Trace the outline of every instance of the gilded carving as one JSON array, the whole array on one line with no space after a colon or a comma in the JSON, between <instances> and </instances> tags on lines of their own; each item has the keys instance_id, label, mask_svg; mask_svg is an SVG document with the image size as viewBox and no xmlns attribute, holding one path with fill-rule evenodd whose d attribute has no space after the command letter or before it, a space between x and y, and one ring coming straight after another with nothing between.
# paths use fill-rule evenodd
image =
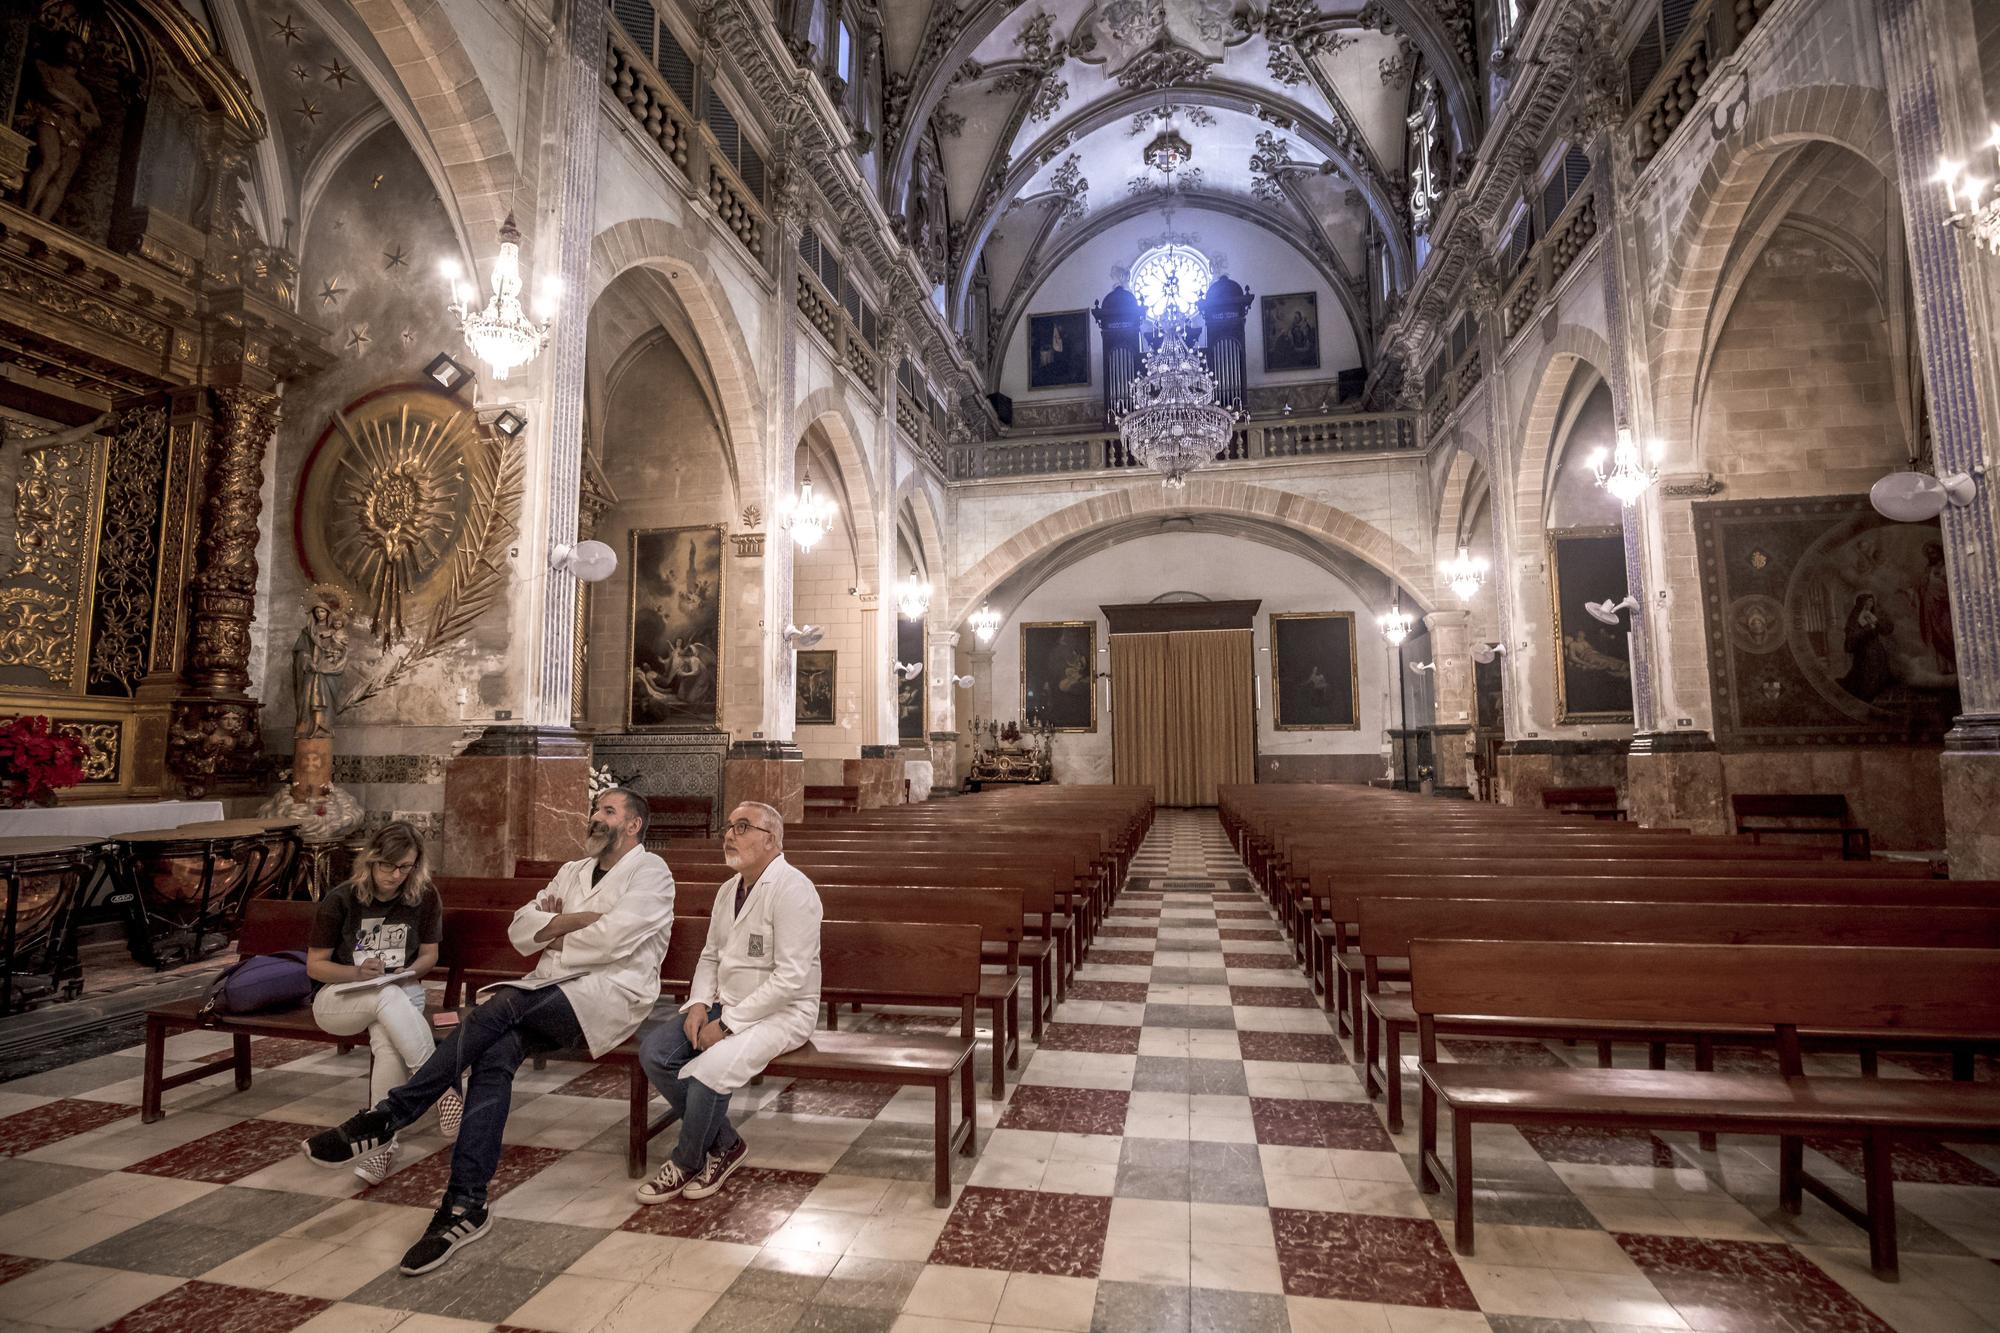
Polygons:
<instances>
[{"instance_id":1,"label":"gilded carving","mask_svg":"<svg viewBox=\"0 0 2000 1333\"><path fill-rule=\"evenodd\" d=\"M252 617L257 577L256 555L263 456L278 423L279 407L276 397L252 389L233 388L214 391L219 426L212 444L208 494L202 517L202 567L194 583L194 627L189 678L208 693L239 693L248 686L249 624Z\"/></svg>"},{"instance_id":2,"label":"gilded carving","mask_svg":"<svg viewBox=\"0 0 2000 1333\"><path fill-rule=\"evenodd\" d=\"M26 666L47 673L52 686L71 689L89 609L89 568L96 525L97 488L102 445L95 435L99 422L58 433L45 433L22 447L10 470L14 473L12 504L0 526L0 549L13 548L0 566L0 665Z\"/></svg>"},{"instance_id":3,"label":"gilded carving","mask_svg":"<svg viewBox=\"0 0 2000 1333\"><path fill-rule=\"evenodd\" d=\"M66 684L74 665L75 629L75 606L71 597L30 588L0 588L0 664L25 666L41 670L57 683Z\"/></svg>"},{"instance_id":4,"label":"gilded carving","mask_svg":"<svg viewBox=\"0 0 2000 1333\"><path fill-rule=\"evenodd\" d=\"M104 301L87 295L10 262L0 263L0 294L17 296L53 314L69 317L89 327L135 343L152 352L164 352L167 333L165 325L127 313Z\"/></svg>"},{"instance_id":5,"label":"gilded carving","mask_svg":"<svg viewBox=\"0 0 2000 1333\"><path fill-rule=\"evenodd\" d=\"M339 572L359 587L375 633L387 647L405 638L405 599L430 578L449 554L449 541L464 482L464 456L475 426L470 411L462 409L441 417L411 409L421 404L405 400L392 415L363 417L358 425L336 410L333 421L348 447L338 460L331 513L326 516L328 544Z\"/></svg>"},{"instance_id":6,"label":"gilded carving","mask_svg":"<svg viewBox=\"0 0 2000 1333\"><path fill-rule=\"evenodd\" d=\"M51 724L55 733L76 737L83 745L83 784L115 783L119 776L123 724L120 720L76 719L56 718Z\"/></svg>"},{"instance_id":7,"label":"gilded carving","mask_svg":"<svg viewBox=\"0 0 2000 1333\"><path fill-rule=\"evenodd\" d=\"M150 407L124 414L115 425L107 472L101 537L97 561L93 633L87 681L93 692L107 686L129 698L147 672L158 564L155 542L167 468L168 432L164 408Z\"/></svg>"}]
</instances>

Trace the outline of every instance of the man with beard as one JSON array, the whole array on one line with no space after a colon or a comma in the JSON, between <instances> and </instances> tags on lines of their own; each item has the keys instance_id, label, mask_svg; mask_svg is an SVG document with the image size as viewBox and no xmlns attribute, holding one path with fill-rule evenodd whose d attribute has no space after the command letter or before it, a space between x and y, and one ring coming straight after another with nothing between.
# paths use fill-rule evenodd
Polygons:
<instances>
[{"instance_id":1,"label":"man with beard","mask_svg":"<svg viewBox=\"0 0 2000 1333\"><path fill-rule=\"evenodd\" d=\"M689 998L678 1018L654 1028L641 1040L640 1063L653 1084L680 1115L680 1135L666 1163L636 1191L639 1202L650 1205L681 1197L698 1200L715 1194L748 1153L747 1146L726 1117L732 1093L763 1071L773 1058L806 1042L816 1026L821 987L820 934L822 907L813 882L784 859L781 812L764 803L746 802L733 809L723 837L724 860L736 874L717 890Z\"/></svg>"},{"instance_id":2,"label":"man with beard","mask_svg":"<svg viewBox=\"0 0 2000 1333\"><path fill-rule=\"evenodd\" d=\"M598 1058L632 1036L659 998L661 966L673 921L674 881L663 859L642 847L649 812L644 798L622 787L599 794L590 812L585 858L567 863L541 894L514 913L509 939L523 956L541 955L533 971L519 981L499 983L437 1047L430 1060L378 1104L304 1141L305 1154L318 1165L336 1167L375 1151L464 1078L464 1112L443 1200L424 1233L400 1262L404 1275L429 1272L489 1229L486 1189L499 1163L514 1076L523 1059L582 1046Z\"/></svg>"}]
</instances>

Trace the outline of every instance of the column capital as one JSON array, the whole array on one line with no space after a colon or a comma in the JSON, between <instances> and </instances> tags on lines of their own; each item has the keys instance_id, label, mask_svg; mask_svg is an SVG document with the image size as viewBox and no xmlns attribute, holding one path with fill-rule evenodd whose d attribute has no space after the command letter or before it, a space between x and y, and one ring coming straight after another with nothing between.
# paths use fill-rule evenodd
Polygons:
<instances>
[{"instance_id":1,"label":"column capital","mask_svg":"<svg viewBox=\"0 0 2000 1333\"><path fill-rule=\"evenodd\" d=\"M1430 612L1424 615L1423 620L1426 627L1433 630L1456 628L1462 628L1467 624L1470 613L1467 609Z\"/></svg>"}]
</instances>

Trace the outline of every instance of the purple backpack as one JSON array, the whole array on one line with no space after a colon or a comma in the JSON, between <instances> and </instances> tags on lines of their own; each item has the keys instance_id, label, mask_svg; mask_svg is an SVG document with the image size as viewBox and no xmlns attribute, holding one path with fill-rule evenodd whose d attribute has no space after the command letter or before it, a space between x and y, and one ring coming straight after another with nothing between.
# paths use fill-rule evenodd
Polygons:
<instances>
[{"instance_id":1,"label":"purple backpack","mask_svg":"<svg viewBox=\"0 0 2000 1333\"><path fill-rule=\"evenodd\" d=\"M311 999L312 985L306 969L306 954L301 951L287 951L242 959L225 969L213 983L199 1014L205 1022L219 1016L244 1015L294 1008Z\"/></svg>"}]
</instances>

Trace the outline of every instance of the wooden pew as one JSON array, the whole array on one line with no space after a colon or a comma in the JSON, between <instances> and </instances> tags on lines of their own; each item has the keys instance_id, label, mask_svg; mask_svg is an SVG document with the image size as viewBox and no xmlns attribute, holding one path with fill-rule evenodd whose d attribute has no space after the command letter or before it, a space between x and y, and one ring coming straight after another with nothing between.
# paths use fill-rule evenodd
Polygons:
<instances>
[{"instance_id":1,"label":"wooden pew","mask_svg":"<svg viewBox=\"0 0 2000 1333\"><path fill-rule=\"evenodd\" d=\"M1839 794L1731 794L1731 807L1734 832L1748 835L1755 844L1764 837L1837 838L1842 860L1869 860L1872 853L1869 830L1854 824L1846 796Z\"/></svg>"},{"instance_id":2,"label":"wooden pew","mask_svg":"<svg viewBox=\"0 0 2000 1333\"><path fill-rule=\"evenodd\" d=\"M1618 808L1617 787L1568 787L1544 789L1541 794L1541 804L1544 809L1567 814L1582 815L1595 819L1622 820L1625 813Z\"/></svg>"},{"instance_id":3,"label":"wooden pew","mask_svg":"<svg viewBox=\"0 0 2000 1333\"><path fill-rule=\"evenodd\" d=\"M1779 1199L1786 1212L1798 1213L1807 1190L1868 1230L1873 1272L1893 1282L1897 1266L1891 1147L1897 1135L1918 1134L1987 1140L2000 1138L2000 1088L1990 1084L1804 1076L1800 1033L1813 1030L1988 1042L2000 1039L2000 950L1437 940L1418 939L1412 946L1413 990L1425 1087L1451 1114L1457 1252L1474 1253L1472 1132L1479 1122L1778 1135L1780 1142ZM1709 1025L1770 1029L1781 1067L1778 1075L1655 1070L1502 1068L1438 1062L1437 1027L1448 1020L1475 1014L1681 1030ZM1803 1169L1803 1139L1807 1135L1862 1140L1865 1202L1859 1207ZM1420 1155L1420 1185L1438 1190L1444 1166L1435 1151ZM1434 1101L1425 1097L1426 1141L1436 1142Z\"/></svg>"}]
</instances>

